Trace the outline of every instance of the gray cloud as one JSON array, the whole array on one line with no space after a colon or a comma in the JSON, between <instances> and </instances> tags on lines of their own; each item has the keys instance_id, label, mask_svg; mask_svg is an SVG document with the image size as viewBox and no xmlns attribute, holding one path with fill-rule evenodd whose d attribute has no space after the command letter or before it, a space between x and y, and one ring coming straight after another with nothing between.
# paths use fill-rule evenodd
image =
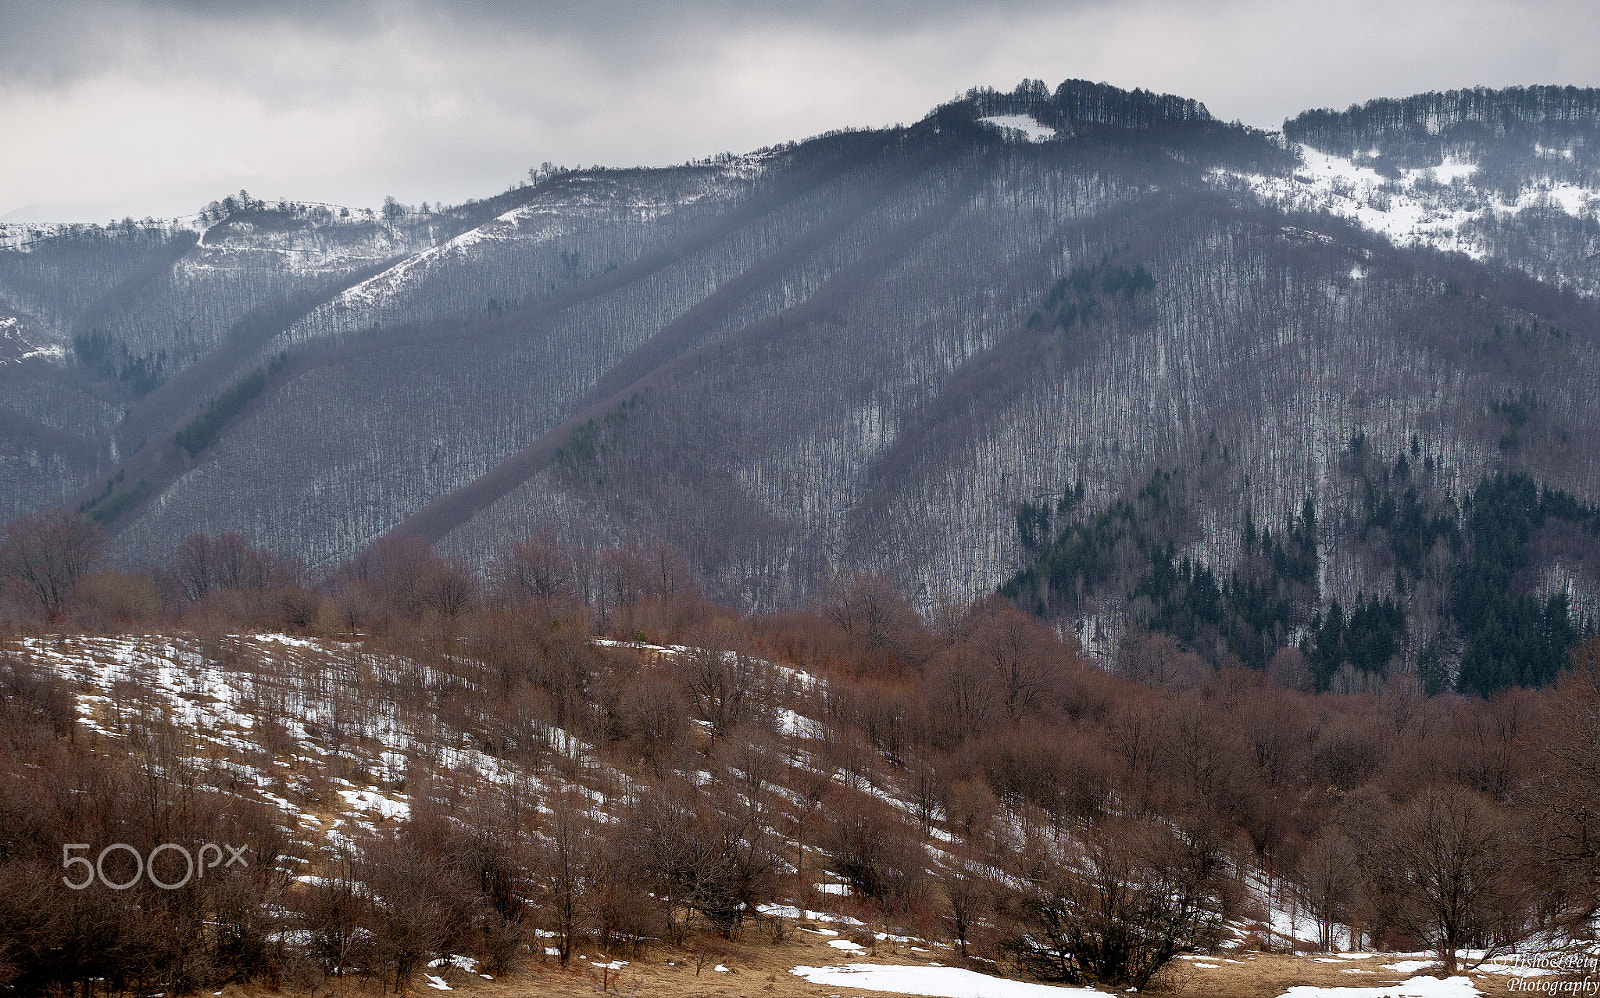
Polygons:
<instances>
[{"instance_id":1,"label":"gray cloud","mask_svg":"<svg viewBox=\"0 0 1600 998\"><path fill-rule=\"evenodd\" d=\"M0 73L58 82L127 59L139 50L182 50L191 35L226 30L266 33L289 24L304 33L328 32L353 41L375 37L387 26L401 23L445 25L461 32L502 39L509 34L580 45L602 57L608 52L670 61L672 43L709 32L721 35L767 29L816 29L863 39L947 27L990 16L1029 17L1047 11L1096 6L1107 0L973 0L969 2L916 3L908 0L868 3L835 0L806 4L767 0L555 0L527 4L502 0L453 0L431 3L385 0L95 0L70 5L46 0L15 0L5 33L0 33Z\"/></svg>"},{"instance_id":2,"label":"gray cloud","mask_svg":"<svg viewBox=\"0 0 1600 998\"><path fill-rule=\"evenodd\" d=\"M1458 86L1548 82L1600 85L1600 12L1575 1L1483 0L1472 5L1353 0L1339 6L1267 0L995 0L792 5L771 0L685 0L535 3L266 0L94 0L72 5L12 0L0 31L0 126L14 155L0 160L0 217L81 217L180 213L241 186L265 195L375 204L388 192L413 202L493 194L537 162L658 164L801 137L834 127L910 121L975 83L1009 87L1021 78L1087 78L1196 96L1220 116L1268 126L1303 108Z\"/></svg>"}]
</instances>

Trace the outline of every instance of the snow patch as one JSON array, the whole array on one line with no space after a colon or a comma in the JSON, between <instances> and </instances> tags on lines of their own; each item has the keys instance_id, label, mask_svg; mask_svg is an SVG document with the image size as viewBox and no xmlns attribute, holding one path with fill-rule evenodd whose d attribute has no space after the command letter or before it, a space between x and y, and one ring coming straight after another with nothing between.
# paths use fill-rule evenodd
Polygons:
<instances>
[{"instance_id":1,"label":"snow patch","mask_svg":"<svg viewBox=\"0 0 1600 998\"><path fill-rule=\"evenodd\" d=\"M1046 142L1056 137L1057 133L1054 128L1044 125L1029 114L1011 114L989 116L978 119L980 123L998 131L1006 138L1033 143Z\"/></svg>"},{"instance_id":2,"label":"snow patch","mask_svg":"<svg viewBox=\"0 0 1600 998\"><path fill-rule=\"evenodd\" d=\"M1399 984L1369 987L1332 987L1300 986L1291 988L1279 998L1473 998L1482 994L1467 977L1459 976L1443 980L1431 977L1416 977Z\"/></svg>"},{"instance_id":3,"label":"snow patch","mask_svg":"<svg viewBox=\"0 0 1600 998\"><path fill-rule=\"evenodd\" d=\"M1431 175L1432 179L1441 184L1451 184L1459 180L1464 180L1472 176L1478 168L1477 164L1463 161L1455 161L1448 158L1438 166L1425 169L1419 172Z\"/></svg>"},{"instance_id":4,"label":"snow patch","mask_svg":"<svg viewBox=\"0 0 1600 998\"><path fill-rule=\"evenodd\" d=\"M1073 998L1084 998L1105 993L1089 989L1059 987L998 978L959 968L926 966L858 964L844 966L824 967L797 966L790 972L813 984L848 987L900 994L931 996L935 998Z\"/></svg>"},{"instance_id":5,"label":"snow patch","mask_svg":"<svg viewBox=\"0 0 1600 998\"><path fill-rule=\"evenodd\" d=\"M1544 191L1554 205L1560 208L1567 214L1574 217L1582 217L1595 201L1600 198L1600 192L1567 183L1559 183Z\"/></svg>"}]
</instances>

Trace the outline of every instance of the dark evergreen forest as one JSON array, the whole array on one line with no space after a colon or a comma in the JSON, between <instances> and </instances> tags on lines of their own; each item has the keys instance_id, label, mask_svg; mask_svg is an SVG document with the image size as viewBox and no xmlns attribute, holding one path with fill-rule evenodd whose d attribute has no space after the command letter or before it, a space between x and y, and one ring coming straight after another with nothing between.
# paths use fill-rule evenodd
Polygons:
<instances>
[{"instance_id":1,"label":"dark evergreen forest","mask_svg":"<svg viewBox=\"0 0 1600 998\"><path fill-rule=\"evenodd\" d=\"M1239 663L1264 671L1287 648L1304 655L1310 687L1327 692L1342 673L1361 682L1402 670L1430 696L1451 685L1459 693L1487 696L1511 687L1537 688L1555 682L1575 645L1596 631L1594 618L1574 619L1568 595L1558 589L1541 598L1529 576L1536 534L1565 524L1591 538L1600 537L1600 509L1517 472L1482 478L1458 507L1427 487L1434 470L1430 456L1412 477L1415 454L1401 453L1392 463L1372 461L1364 434L1351 439L1345 466L1364 496L1353 534L1360 544L1382 543L1394 565L1393 583L1381 593L1358 593L1348 606L1335 597L1325 603L1318 588L1318 522L1311 498L1277 530L1256 523L1248 511L1237 533L1238 557L1225 577L1180 551L1193 519L1183 503L1185 472L1158 469L1139 491L1096 513L1079 513L1082 485L1063 490L1056 504L1024 502L1015 518L1022 547L1034 553L1028 565L999 587L999 593L1037 616L1070 618L1098 594L1121 588L1132 629L1169 636L1216 665ZM1412 596L1424 574L1423 558L1437 552L1447 560L1453 591L1445 617L1428 621L1425 634ZM1452 674L1443 658L1446 649L1455 649L1459 666ZM1419 652L1403 662L1407 635L1415 637Z\"/></svg>"}]
</instances>

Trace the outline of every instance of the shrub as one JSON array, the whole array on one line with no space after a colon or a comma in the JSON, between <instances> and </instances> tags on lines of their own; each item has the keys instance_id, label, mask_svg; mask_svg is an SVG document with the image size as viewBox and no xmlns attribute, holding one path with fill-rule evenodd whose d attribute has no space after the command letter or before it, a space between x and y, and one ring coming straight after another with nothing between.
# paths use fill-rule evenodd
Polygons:
<instances>
[{"instance_id":1,"label":"shrub","mask_svg":"<svg viewBox=\"0 0 1600 998\"><path fill-rule=\"evenodd\" d=\"M1222 920L1213 880L1214 867L1161 822L1119 822L1102 825L1080 839L1061 838L1036 843L1021 856L1024 886L1007 897L1011 929L1004 944L1021 968L1044 980L1143 989L1170 959L1182 949L1210 946L1216 939Z\"/></svg>"}]
</instances>

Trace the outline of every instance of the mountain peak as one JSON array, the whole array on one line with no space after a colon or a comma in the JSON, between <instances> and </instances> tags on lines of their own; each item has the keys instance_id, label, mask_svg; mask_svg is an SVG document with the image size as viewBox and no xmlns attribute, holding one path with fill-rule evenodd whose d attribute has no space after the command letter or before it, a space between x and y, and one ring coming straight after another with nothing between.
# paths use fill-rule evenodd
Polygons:
<instances>
[{"instance_id":1,"label":"mountain peak","mask_svg":"<svg viewBox=\"0 0 1600 998\"><path fill-rule=\"evenodd\" d=\"M1127 90L1105 83L1078 79L1066 80L1052 91L1042 80L1025 79L1008 94L988 87L970 89L962 98L936 109L933 115L977 119L1025 115L1066 138L1092 128L1146 130L1170 124L1211 123L1216 121L1202 103L1188 98L1139 89Z\"/></svg>"}]
</instances>

